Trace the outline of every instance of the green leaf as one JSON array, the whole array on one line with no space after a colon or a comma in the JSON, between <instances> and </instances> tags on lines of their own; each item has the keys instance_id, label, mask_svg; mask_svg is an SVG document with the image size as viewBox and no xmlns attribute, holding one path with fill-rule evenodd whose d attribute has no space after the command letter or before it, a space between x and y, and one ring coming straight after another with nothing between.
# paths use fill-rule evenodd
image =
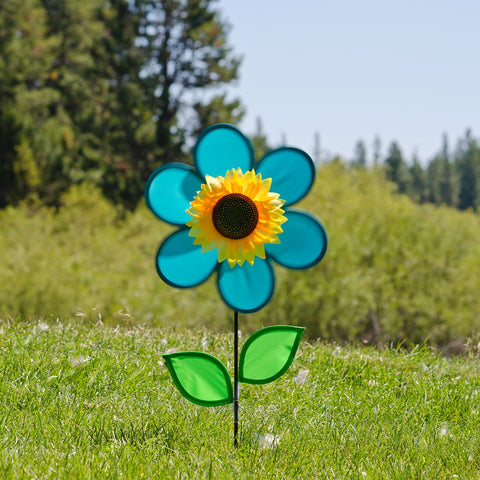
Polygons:
<instances>
[{"instance_id":1,"label":"green leaf","mask_svg":"<svg viewBox=\"0 0 480 480\"><path fill-rule=\"evenodd\" d=\"M239 367L239 380L244 383L257 384L263 384L271 382L283 375L292 363L300 341L304 328L292 326L271 326L262 329L254 333L245 343L241 352Z\"/></svg>"},{"instance_id":2,"label":"green leaf","mask_svg":"<svg viewBox=\"0 0 480 480\"><path fill-rule=\"evenodd\" d=\"M178 352L176 353L163 355L168 369L176 386L182 395L190 401L199 405L206 406L215 406L227 404L233 402L233 391L230 377L224 365L216 358L211 355L201 352Z\"/></svg>"}]
</instances>

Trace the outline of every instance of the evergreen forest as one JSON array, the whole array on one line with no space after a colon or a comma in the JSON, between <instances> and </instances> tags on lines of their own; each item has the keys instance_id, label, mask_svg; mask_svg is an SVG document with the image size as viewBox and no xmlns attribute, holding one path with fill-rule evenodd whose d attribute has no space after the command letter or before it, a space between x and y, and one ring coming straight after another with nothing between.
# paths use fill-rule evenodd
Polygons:
<instances>
[{"instance_id":1,"label":"evergreen forest","mask_svg":"<svg viewBox=\"0 0 480 480\"><path fill-rule=\"evenodd\" d=\"M228 97L227 87L238 79L241 60L228 41L229 27L214 0L84 0L1 0L0 6L0 208L36 197L48 205L57 205L61 194L71 186L87 181L99 187L109 199L132 210L141 199L145 181L156 167L168 161L190 162L190 152L196 135L208 125L221 122L238 124L245 112L240 99ZM480 200L480 146L469 129L452 148L445 134L439 145L438 155L431 159L405 158L399 144L393 141L383 153L381 139L376 138L369 158L364 140L357 141L350 165L357 168L381 166L387 178L397 185L399 193L407 194L415 202L441 204L457 208L477 210ZM251 136L259 156L272 147L259 128Z\"/></svg>"}]
</instances>

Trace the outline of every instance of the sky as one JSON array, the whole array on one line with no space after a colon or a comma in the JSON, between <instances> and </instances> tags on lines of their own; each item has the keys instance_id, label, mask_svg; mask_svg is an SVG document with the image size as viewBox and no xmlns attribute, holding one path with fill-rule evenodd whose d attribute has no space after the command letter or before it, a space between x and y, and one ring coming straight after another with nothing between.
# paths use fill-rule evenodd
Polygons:
<instances>
[{"instance_id":1,"label":"sky","mask_svg":"<svg viewBox=\"0 0 480 480\"><path fill-rule=\"evenodd\" d=\"M416 154L422 163L428 162L441 148L443 133L447 135L452 150L469 127L476 138L480 137L480 0L219 0L216 5L231 28L228 37L234 52L243 57L238 84L228 89L230 97L240 97L247 113L239 127L247 134L255 133L258 117L269 142L276 147L286 139L287 145L299 147L314 155L315 132L318 132L323 159L338 154L347 159L353 158L356 141L363 139L367 148L367 158L371 158L375 136L380 136L384 156L392 141L397 141L407 161Z\"/></svg>"}]
</instances>

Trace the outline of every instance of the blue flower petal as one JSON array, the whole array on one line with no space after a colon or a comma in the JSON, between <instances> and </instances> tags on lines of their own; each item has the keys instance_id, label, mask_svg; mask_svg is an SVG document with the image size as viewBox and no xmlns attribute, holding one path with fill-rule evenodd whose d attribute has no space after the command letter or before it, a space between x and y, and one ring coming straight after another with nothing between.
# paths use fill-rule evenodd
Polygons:
<instances>
[{"instance_id":1,"label":"blue flower petal","mask_svg":"<svg viewBox=\"0 0 480 480\"><path fill-rule=\"evenodd\" d=\"M200 135L194 150L194 155L195 163L199 172L204 176L209 175L214 177L219 176L224 176L227 171L233 169L241 168L243 173L253 168L253 163L254 155L253 148L249 140L234 126L227 124L217 124L204 130Z\"/></svg>"},{"instance_id":2,"label":"blue flower petal","mask_svg":"<svg viewBox=\"0 0 480 480\"><path fill-rule=\"evenodd\" d=\"M245 262L242 267L237 265L232 269L225 260L221 265L218 276L218 288L223 299L230 308L239 312L246 313L251 313L259 310L268 303L273 294L275 279L272 267L268 261L256 258L253 265Z\"/></svg>"},{"instance_id":3,"label":"blue flower petal","mask_svg":"<svg viewBox=\"0 0 480 480\"><path fill-rule=\"evenodd\" d=\"M257 173L261 173L263 178L272 178L272 182L271 191L280 194L280 198L285 200L285 207L297 202L307 194L313 183L316 171L313 161L307 153L301 150L290 147L283 147L266 154L260 162L256 170Z\"/></svg>"},{"instance_id":4,"label":"blue flower petal","mask_svg":"<svg viewBox=\"0 0 480 480\"><path fill-rule=\"evenodd\" d=\"M169 163L155 170L148 180L145 189L145 198L147 205L153 212L156 216L165 221L177 225L182 225L192 218L186 212L196 194L200 189L203 182L201 178L192 167L179 163Z\"/></svg>"},{"instance_id":5,"label":"blue flower petal","mask_svg":"<svg viewBox=\"0 0 480 480\"><path fill-rule=\"evenodd\" d=\"M156 259L157 274L168 284L175 287L186 288L198 285L207 279L216 267L217 263L217 254L215 250L205 253L201 253L201 247L193 244L194 239L188 236L189 229L182 229L175 232L165 239L158 251Z\"/></svg>"},{"instance_id":6,"label":"blue flower petal","mask_svg":"<svg viewBox=\"0 0 480 480\"><path fill-rule=\"evenodd\" d=\"M326 252L328 244L328 238L326 230L323 226L314 216L307 212L293 209L287 209L285 215L288 220L282 225L283 233L279 234L280 244L265 244L265 251L277 262L286 267L294 269L299 269L308 268L318 263L324 256Z\"/></svg>"}]
</instances>

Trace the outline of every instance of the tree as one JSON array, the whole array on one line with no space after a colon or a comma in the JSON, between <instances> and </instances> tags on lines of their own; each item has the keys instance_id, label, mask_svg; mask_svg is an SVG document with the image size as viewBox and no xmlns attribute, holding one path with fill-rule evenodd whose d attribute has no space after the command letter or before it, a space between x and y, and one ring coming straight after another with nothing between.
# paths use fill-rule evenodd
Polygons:
<instances>
[{"instance_id":1,"label":"tree","mask_svg":"<svg viewBox=\"0 0 480 480\"><path fill-rule=\"evenodd\" d=\"M410 174L411 182L411 188L410 195L414 201L421 203L427 202L427 179L426 174L419 161L416 155L414 155L412 165L409 170Z\"/></svg>"},{"instance_id":2,"label":"tree","mask_svg":"<svg viewBox=\"0 0 480 480\"><path fill-rule=\"evenodd\" d=\"M129 207L134 207L141 197L146 180L158 164L158 158L161 153L156 141L154 113L142 79L140 75L146 61L144 49L137 42L141 19L130 0L109 0L97 13L105 28L101 43L94 52L97 64L102 66L102 75L105 79L103 89L103 99L104 103L102 118L95 136L102 138L104 165L104 172L101 185L104 192L108 197Z\"/></svg>"},{"instance_id":3,"label":"tree","mask_svg":"<svg viewBox=\"0 0 480 480\"><path fill-rule=\"evenodd\" d=\"M107 196L130 207L135 206L141 197L146 179L159 163L170 160L184 160L183 145L192 133L215 121L237 122L243 114L239 100L227 101L225 95L206 91L222 85L236 77L239 60L233 56L226 42L227 27L213 8L213 0L82 0L11 0L0 5L0 207L34 194L51 204L57 204L61 193L72 184L86 181L101 186Z\"/></svg>"},{"instance_id":4,"label":"tree","mask_svg":"<svg viewBox=\"0 0 480 480\"><path fill-rule=\"evenodd\" d=\"M39 0L14 0L0 3L0 208L31 194L36 194L44 183L46 164L46 160L58 154L52 146L52 137L62 135L61 126L49 121L50 109L58 97L49 84L54 73L52 65L53 53L58 44L57 40L48 34L45 11Z\"/></svg>"},{"instance_id":5,"label":"tree","mask_svg":"<svg viewBox=\"0 0 480 480\"><path fill-rule=\"evenodd\" d=\"M364 168L366 165L366 148L365 144L362 140L358 140L355 146L355 150L354 157L352 163L353 165L357 167Z\"/></svg>"},{"instance_id":6,"label":"tree","mask_svg":"<svg viewBox=\"0 0 480 480\"><path fill-rule=\"evenodd\" d=\"M378 135L374 137L373 148L373 162L376 167L381 161L381 151L382 145L380 137Z\"/></svg>"},{"instance_id":7,"label":"tree","mask_svg":"<svg viewBox=\"0 0 480 480\"><path fill-rule=\"evenodd\" d=\"M107 48L112 44L112 22L107 26L107 17L112 19L129 1L113 0L105 7L94 0L77 1L73 0L16 0L0 4L0 25L4 25L1 46L4 62L0 66L0 136L8 140L2 142L2 190L0 206L33 195L39 196L48 203L57 203L61 192L73 183L78 183L86 180L104 186L109 177L108 170L119 156L129 157L119 144L118 138L126 138L118 124L125 130L127 124L135 133L135 110L129 110L122 118L116 105L133 104L121 101L119 85L127 83L119 81L120 72L112 68L114 55ZM136 35L134 31L128 42L133 45ZM138 76L140 65L130 78Z\"/></svg>"},{"instance_id":8,"label":"tree","mask_svg":"<svg viewBox=\"0 0 480 480\"><path fill-rule=\"evenodd\" d=\"M480 201L480 149L477 144L476 140L472 137L470 129L468 130L464 139L460 144L458 151L456 163L459 174L459 187L458 206L461 210L471 208L475 211Z\"/></svg>"},{"instance_id":9,"label":"tree","mask_svg":"<svg viewBox=\"0 0 480 480\"><path fill-rule=\"evenodd\" d=\"M106 93L109 78L105 76L99 57L105 33L104 25L98 17L98 2L91 0L79 2L75 0L42 0L46 13L48 34L57 41L51 64L52 72L47 87L56 93L49 106L49 114L47 122L54 122L62 133L62 138L55 137L51 139L56 154L45 162L50 192L43 192L48 202L58 196L58 192L66 188L71 184L87 180L99 184L104 172L103 166L108 148L103 138L103 122L108 106L109 97Z\"/></svg>"},{"instance_id":10,"label":"tree","mask_svg":"<svg viewBox=\"0 0 480 480\"><path fill-rule=\"evenodd\" d=\"M438 155L428 164L427 171L427 179L428 191L427 200L432 203L437 204L442 204L442 190L443 162L441 157Z\"/></svg>"},{"instance_id":11,"label":"tree","mask_svg":"<svg viewBox=\"0 0 480 480\"><path fill-rule=\"evenodd\" d=\"M236 79L240 60L234 56L227 42L228 26L220 17L219 12L214 9L215 0L135 0L135 7L140 15L139 37L136 42L144 49L147 61L142 71L142 76L155 117L156 125L156 143L162 150L162 161L177 160L182 157L182 148L190 135L199 128L199 114L206 114L193 99L195 93L202 89L202 96L205 97L205 89L216 88ZM192 111L193 103L198 106Z\"/></svg>"},{"instance_id":12,"label":"tree","mask_svg":"<svg viewBox=\"0 0 480 480\"><path fill-rule=\"evenodd\" d=\"M399 193L408 193L411 179L408 168L403 158L401 150L396 142L392 142L389 149L389 154L385 160L386 172L387 178L397 184Z\"/></svg>"},{"instance_id":13,"label":"tree","mask_svg":"<svg viewBox=\"0 0 480 480\"><path fill-rule=\"evenodd\" d=\"M439 186L440 190L441 202L446 205L453 206L456 204L458 195L458 181L453 164L451 160L448 145L448 139L446 134L443 135L440 157L441 168L442 172Z\"/></svg>"}]
</instances>

